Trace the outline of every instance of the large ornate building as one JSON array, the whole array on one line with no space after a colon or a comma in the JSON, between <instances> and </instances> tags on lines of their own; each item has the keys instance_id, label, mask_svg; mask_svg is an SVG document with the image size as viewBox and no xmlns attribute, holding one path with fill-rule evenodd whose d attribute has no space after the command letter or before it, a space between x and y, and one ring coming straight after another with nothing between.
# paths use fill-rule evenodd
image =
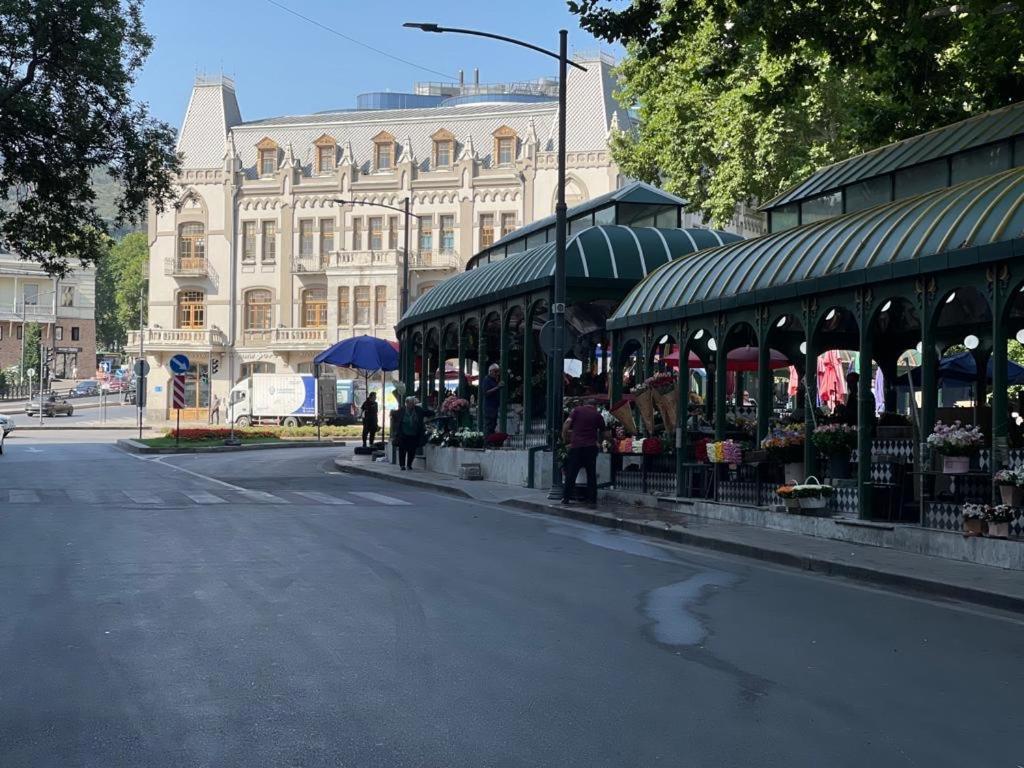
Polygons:
<instances>
[{"instance_id":1,"label":"large ornate building","mask_svg":"<svg viewBox=\"0 0 1024 768\"><path fill-rule=\"evenodd\" d=\"M178 203L148 220L151 246L149 328L129 339L129 348L142 344L152 369L148 389L148 416L165 419L170 403L166 362L174 353L186 353L193 365L188 377L188 417L202 418L214 393L223 398L234 380L254 372L309 371L314 354L340 339L364 333L393 339L402 296L405 228L400 208L408 197L414 217L409 235L409 302L503 236L553 212L556 190L557 101L551 80L505 85L418 86L415 94L368 94L359 98L361 108L243 122L231 80L218 77L197 79L178 142L183 161ZM607 150L610 132L631 129L631 117L613 100L612 60L600 55L581 59L587 72L572 70L568 84L568 205L617 189L623 181Z\"/></svg>"}]
</instances>

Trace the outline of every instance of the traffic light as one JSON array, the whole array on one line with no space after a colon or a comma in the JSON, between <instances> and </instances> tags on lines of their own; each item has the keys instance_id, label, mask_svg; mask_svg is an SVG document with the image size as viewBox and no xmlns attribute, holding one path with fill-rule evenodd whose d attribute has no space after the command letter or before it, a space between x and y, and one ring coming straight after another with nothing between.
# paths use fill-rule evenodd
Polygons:
<instances>
[{"instance_id":1,"label":"traffic light","mask_svg":"<svg viewBox=\"0 0 1024 768\"><path fill-rule=\"evenodd\" d=\"M211 358L211 375L216 375L219 370L219 359L215 358Z\"/></svg>"}]
</instances>

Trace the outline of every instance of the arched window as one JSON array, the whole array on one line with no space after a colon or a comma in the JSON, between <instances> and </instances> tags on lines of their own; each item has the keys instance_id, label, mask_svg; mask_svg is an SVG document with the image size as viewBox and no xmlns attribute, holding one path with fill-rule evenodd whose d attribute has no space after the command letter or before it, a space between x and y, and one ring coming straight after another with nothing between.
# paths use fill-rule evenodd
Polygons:
<instances>
[{"instance_id":1,"label":"arched window","mask_svg":"<svg viewBox=\"0 0 1024 768\"><path fill-rule=\"evenodd\" d=\"M253 330L270 329L272 322L272 300L271 291L264 289L254 289L246 292L244 300L245 312L245 330Z\"/></svg>"},{"instance_id":2,"label":"arched window","mask_svg":"<svg viewBox=\"0 0 1024 768\"><path fill-rule=\"evenodd\" d=\"M309 328L321 328L327 326L327 287L319 286L306 289L302 292L301 304L302 308L302 327Z\"/></svg>"},{"instance_id":3,"label":"arched window","mask_svg":"<svg viewBox=\"0 0 1024 768\"><path fill-rule=\"evenodd\" d=\"M187 290L179 292L177 299L177 327L184 329L205 327L205 296L202 290Z\"/></svg>"},{"instance_id":4,"label":"arched window","mask_svg":"<svg viewBox=\"0 0 1024 768\"><path fill-rule=\"evenodd\" d=\"M188 269L201 268L205 266L205 228L203 224L193 222L182 224L179 228L178 250L179 268Z\"/></svg>"}]
</instances>

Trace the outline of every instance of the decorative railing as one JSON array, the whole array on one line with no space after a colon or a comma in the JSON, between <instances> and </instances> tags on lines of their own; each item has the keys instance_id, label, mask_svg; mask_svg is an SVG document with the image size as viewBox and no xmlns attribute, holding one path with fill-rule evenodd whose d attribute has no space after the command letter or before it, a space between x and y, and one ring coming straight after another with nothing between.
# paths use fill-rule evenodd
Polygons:
<instances>
[{"instance_id":1,"label":"decorative railing","mask_svg":"<svg viewBox=\"0 0 1024 768\"><path fill-rule=\"evenodd\" d=\"M323 273L330 264L330 258L326 255L302 255L298 256L293 256L291 261L293 273Z\"/></svg>"},{"instance_id":2,"label":"decorative railing","mask_svg":"<svg viewBox=\"0 0 1024 768\"><path fill-rule=\"evenodd\" d=\"M384 250L352 251L339 251L331 254L324 264L329 268L344 268L354 266L389 266L402 267L404 260L404 252L400 249L386 249ZM449 250L439 251L409 251L409 269L444 269L459 268L460 258L457 252Z\"/></svg>"},{"instance_id":3,"label":"decorative railing","mask_svg":"<svg viewBox=\"0 0 1024 768\"><path fill-rule=\"evenodd\" d=\"M212 268L208 260L204 257L167 257L165 261L165 274L169 276L204 277L212 276L213 272Z\"/></svg>"},{"instance_id":4,"label":"decorative railing","mask_svg":"<svg viewBox=\"0 0 1024 768\"><path fill-rule=\"evenodd\" d=\"M410 253L410 269L438 269L459 268L459 254L452 250L441 250L439 251L422 251Z\"/></svg>"},{"instance_id":5,"label":"decorative railing","mask_svg":"<svg viewBox=\"0 0 1024 768\"><path fill-rule=\"evenodd\" d=\"M51 321L54 317L54 312L52 304L25 304L22 302L17 302L11 307L0 307L0 319L7 320L19 320L24 319L30 322L42 319L47 319Z\"/></svg>"},{"instance_id":6,"label":"decorative railing","mask_svg":"<svg viewBox=\"0 0 1024 768\"><path fill-rule=\"evenodd\" d=\"M149 328L142 331L144 346L155 347L179 346L199 347L224 346L227 342L225 334L220 330L215 328L207 329L175 329ZM129 331L127 345L129 350L138 348L140 331Z\"/></svg>"},{"instance_id":7,"label":"decorative railing","mask_svg":"<svg viewBox=\"0 0 1024 768\"><path fill-rule=\"evenodd\" d=\"M247 347L267 346L272 347L321 347L326 344L328 328L290 328L280 327L269 329L251 329L243 331L243 345Z\"/></svg>"}]
</instances>

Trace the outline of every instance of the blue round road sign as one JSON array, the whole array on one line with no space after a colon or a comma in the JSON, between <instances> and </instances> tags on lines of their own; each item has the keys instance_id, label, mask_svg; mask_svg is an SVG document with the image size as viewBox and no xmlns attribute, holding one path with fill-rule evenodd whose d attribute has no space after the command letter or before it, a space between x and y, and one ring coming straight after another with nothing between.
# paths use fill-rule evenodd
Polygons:
<instances>
[{"instance_id":1,"label":"blue round road sign","mask_svg":"<svg viewBox=\"0 0 1024 768\"><path fill-rule=\"evenodd\" d=\"M189 360L184 354L177 354L171 358L168 365L172 373L178 375L186 373L189 368Z\"/></svg>"}]
</instances>

